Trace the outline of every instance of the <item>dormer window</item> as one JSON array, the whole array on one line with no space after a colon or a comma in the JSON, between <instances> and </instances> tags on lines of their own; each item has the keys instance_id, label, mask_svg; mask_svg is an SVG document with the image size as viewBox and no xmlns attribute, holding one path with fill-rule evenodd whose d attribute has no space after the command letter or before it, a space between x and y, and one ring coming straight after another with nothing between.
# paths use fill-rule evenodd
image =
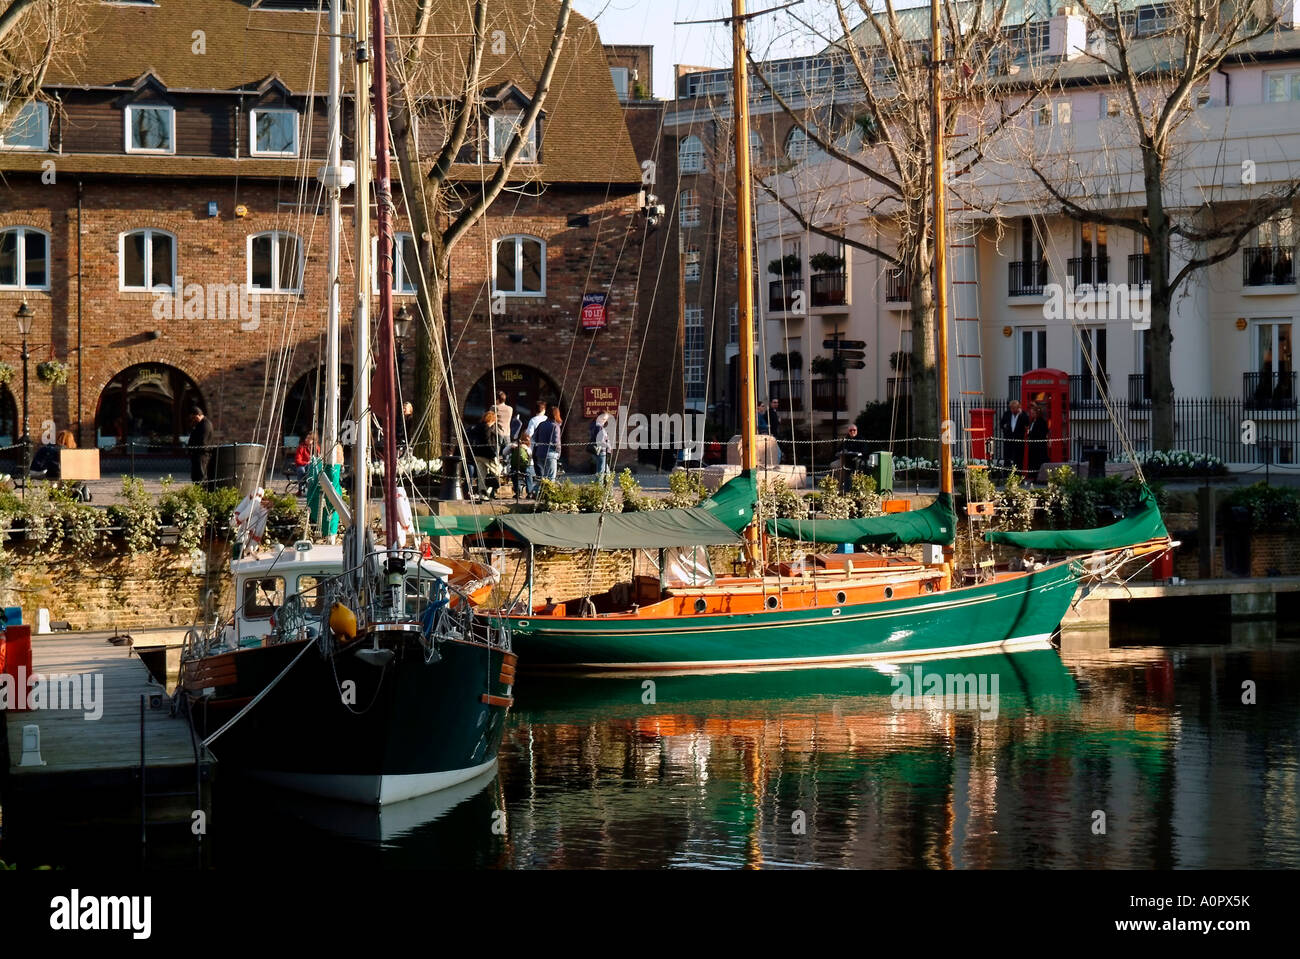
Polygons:
<instances>
[{"instance_id":1,"label":"dormer window","mask_svg":"<svg viewBox=\"0 0 1300 959\"><path fill-rule=\"evenodd\" d=\"M250 111L250 135L251 153L255 156L281 156L292 157L298 155L298 112L288 109L272 109L258 108Z\"/></svg>"},{"instance_id":2,"label":"dormer window","mask_svg":"<svg viewBox=\"0 0 1300 959\"><path fill-rule=\"evenodd\" d=\"M171 154L175 152L174 135L174 109L168 105L127 105L125 113L126 141L127 152L142 153Z\"/></svg>"},{"instance_id":3,"label":"dormer window","mask_svg":"<svg viewBox=\"0 0 1300 959\"><path fill-rule=\"evenodd\" d=\"M501 111L491 115L489 119L489 160L496 162L503 158L516 131L520 129L524 116L524 111ZM535 123L525 134L523 147L517 160L526 163L536 163L538 155L537 127Z\"/></svg>"},{"instance_id":4,"label":"dormer window","mask_svg":"<svg viewBox=\"0 0 1300 959\"><path fill-rule=\"evenodd\" d=\"M0 132L0 149L13 150L45 151L49 149L49 107L46 103L32 102L25 105L17 111L6 129Z\"/></svg>"}]
</instances>

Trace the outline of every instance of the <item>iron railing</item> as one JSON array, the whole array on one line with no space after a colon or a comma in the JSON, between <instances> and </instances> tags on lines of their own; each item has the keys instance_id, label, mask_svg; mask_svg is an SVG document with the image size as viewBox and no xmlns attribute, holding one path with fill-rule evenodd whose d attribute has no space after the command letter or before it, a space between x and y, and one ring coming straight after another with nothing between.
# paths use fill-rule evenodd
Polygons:
<instances>
[{"instance_id":1,"label":"iron railing","mask_svg":"<svg viewBox=\"0 0 1300 959\"><path fill-rule=\"evenodd\" d=\"M795 412L800 412L804 410L804 379L778 379L769 381L769 394L771 399L779 400L786 409Z\"/></svg>"},{"instance_id":2,"label":"iron railing","mask_svg":"<svg viewBox=\"0 0 1300 959\"><path fill-rule=\"evenodd\" d=\"M803 278L796 276L791 276L769 282L769 312L789 312L794 304L795 292L803 290Z\"/></svg>"},{"instance_id":3,"label":"iron railing","mask_svg":"<svg viewBox=\"0 0 1300 959\"><path fill-rule=\"evenodd\" d=\"M1128 282L1131 287L1138 287L1150 284L1150 254L1140 253L1128 255Z\"/></svg>"},{"instance_id":4,"label":"iron railing","mask_svg":"<svg viewBox=\"0 0 1300 959\"><path fill-rule=\"evenodd\" d=\"M1042 295L1049 280L1048 262L1044 259L1036 261L1014 261L1009 263L1009 275L1008 296L1021 296Z\"/></svg>"},{"instance_id":5,"label":"iron railing","mask_svg":"<svg viewBox=\"0 0 1300 959\"><path fill-rule=\"evenodd\" d=\"M826 274L814 274L811 278L811 306L816 307L841 306L846 304L846 277L844 273L828 273Z\"/></svg>"},{"instance_id":6,"label":"iron railing","mask_svg":"<svg viewBox=\"0 0 1300 959\"><path fill-rule=\"evenodd\" d=\"M847 412L847 381L844 377L837 381L829 379L817 379L812 382L812 410L829 412L834 411Z\"/></svg>"},{"instance_id":7,"label":"iron railing","mask_svg":"<svg viewBox=\"0 0 1300 959\"><path fill-rule=\"evenodd\" d=\"M1067 260L1067 274L1071 281L1072 285L1092 285L1109 282L1109 256L1093 256L1091 257L1075 257Z\"/></svg>"},{"instance_id":8,"label":"iron railing","mask_svg":"<svg viewBox=\"0 0 1300 959\"><path fill-rule=\"evenodd\" d=\"M1260 371L1243 373L1243 401L1247 409L1256 410L1297 410L1296 387L1296 373L1292 371Z\"/></svg>"},{"instance_id":9,"label":"iron railing","mask_svg":"<svg viewBox=\"0 0 1300 959\"><path fill-rule=\"evenodd\" d=\"M905 268L899 267L886 271L885 277L886 283L886 294L885 298L887 302L908 302L911 298L911 275Z\"/></svg>"},{"instance_id":10,"label":"iron railing","mask_svg":"<svg viewBox=\"0 0 1300 959\"><path fill-rule=\"evenodd\" d=\"M1251 287L1282 285L1293 285L1295 281L1293 261L1294 246L1258 246L1242 248L1243 285Z\"/></svg>"}]
</instances>

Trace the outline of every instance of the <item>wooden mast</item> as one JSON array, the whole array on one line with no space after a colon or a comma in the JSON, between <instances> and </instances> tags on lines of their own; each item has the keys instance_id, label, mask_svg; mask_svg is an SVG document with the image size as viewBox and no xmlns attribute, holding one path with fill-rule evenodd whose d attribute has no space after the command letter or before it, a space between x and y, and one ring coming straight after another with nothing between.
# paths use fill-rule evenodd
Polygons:
<instances>
[{"instance_id":1,"label":"wooden mast","mask_svg":"<svg viewBox=\"0 0 1300 959\"><path fill-rule=\"evenodd\" d=\"M931 72L933 217L933 277L936 323L936 342L938 377L937 390L940 431L939 444L939 491L951 495L953 491L953 471L952 446L955 441L954 426L950 421L948 360L949 350L947 283L947 252L945 206L943 116L940 74L944 51L940 29L939 0L931 0Z\"/></svg>"},{"instance_id":2,"label":"wooden mast","mask_svg":"<svg viewBox=\"0 0 1300 959\"><path fill-rule=\"evenodd\" d=\"M370 312L371 308L370 185L371 179L369 122L371 114L370 94L371 86L368 12L365 2L354 4L356 58L354 82L355 101L353 151L355 170L354 200L355 232L354 255L355 268L353 328L354 351L353 368L353 402L355 425L353 440L352 555L347 557L345 567L361 568L365 562L369 516L370 409Z\"/></svg>"},{"instance_id":3,"label":"wooden mast","mask_svg":"<svg viewBox=\"0 0 1300 959\"><path fill-rule=\"evenodd\" d=\"M738 280L737 301L739 343L739 393L740 399L742 468L750 472L757 467L756 436L755 352L753 326L752 227L751 218L748 91L744 0L732 0L734 153L735 157ZM761 534L756 524L752 523L745 530L747 561L751 571L761 556Z\"/></svg>"}]
</instances>

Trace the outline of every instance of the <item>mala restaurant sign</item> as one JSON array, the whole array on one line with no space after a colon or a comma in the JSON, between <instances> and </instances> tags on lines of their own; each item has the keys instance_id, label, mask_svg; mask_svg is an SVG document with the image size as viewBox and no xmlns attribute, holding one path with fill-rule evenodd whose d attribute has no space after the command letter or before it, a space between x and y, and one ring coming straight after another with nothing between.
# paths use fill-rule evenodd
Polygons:
<instances>
[{"instance_id":1,"label":"mala restaurant sign","mask_svg":"<svg viewBox=\"0 0 1300 959\"><path fill-rule=\"evenodd\" d=\"M597 386L584 388L583 401L583 419L593 419L602 412L617 414L619 409L620 387L607 387Z\"/></svg>"},{"instance_id":2,"label":"mala restaurant sign","mask_svg":"<svg viewBox=\"0 0 1300 959\"><path fill-rule=\"evenodd\" d=\"M583 295L581 318L584 330L594 330L607 327L608 319L606 305L607 293L600 293L587 293Z\"/></svg>"}]
</instances>

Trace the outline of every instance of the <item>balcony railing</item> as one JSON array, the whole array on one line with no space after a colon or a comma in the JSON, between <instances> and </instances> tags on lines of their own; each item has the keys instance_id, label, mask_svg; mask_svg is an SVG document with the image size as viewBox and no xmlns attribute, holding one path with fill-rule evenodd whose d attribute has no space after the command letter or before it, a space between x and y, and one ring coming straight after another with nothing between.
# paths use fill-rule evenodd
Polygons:
<instances>
[{"instance_id":1,"label":"balcony railing","mask_svg":"<svg viewBox=\"0 0 1300 959\"><path fill-rule=\"evenodd\" d=\"M1292 371L1260 371L1243 373L1243 398L1246 408L1260 410L1297 410L1296 387L1296 373Z\"/></svg>"},{"instance_id":2,"label":"balcony railing","mask_svg":"<svg viewBox=\"0 0 1300 959\"><path fill-rule=\"evenodd\" d=\"M905 268L899 267L887 271L885 276L886 282L886 302L908 302L911 298L911 275Z\"/></svg>"},{"instance_id":3,"label":"balcony railing","mask_svg":"<svg viewBox=\"0 0 1300 959\"><path fill-rule=\"evenodd\" d=\"M838 382L828 379L822 379L814 380L812 384L812 410L825 412L838 411L843 412L847 411L847 380L841 377Z\"/></svg>"},{"instance_id":4,"label":"balcony railing","mask_svg":"<svg viewBox=\"0 0 1300 959\"><path fill-rule=\"evenodd\" d=\"M1140 253L1128 255L1128 282L1131 287L1138 287L1150 284L1150 254Z\"/></svg>"},{"instance_id":5,"label":"balcony railing","mask_svg":"<svg viewBox=\"0 0 1300 959\"><path fill-rule=\"evenodd\" d=\"M887 391L886 398L892 401L896 398L910 398L911 394L911 377L887 377Z\"/></svg>"},{"instance_id":6,"label":"balcony railing","mask_svg":"<svg viewBox=\"0 0 1300 959\"><path fill-rule=\"evenodd\" d=\"M802 277L793 276L771 281L769 285L769 312L789 312L793 305L796 291L802 291L803 285Z\"/></svg>"},{"instance_id":7,"label":"balcony railing","mask_svg":"<svg viewBox=\"0 0 1300 959\"><path fill-rule=\"evenodd\" d=\"M1129 407L1144 408L1149 407L1151 402L1151 380L1144 374L1130 374L1128 378L1129 392Z\"/></svg>"},{"instance_id":8,"label":"balcony railing","mask_svg":"<svg viewBox=\"0 0 1300 959\"><path fill-rule=\"evenodd\" d=\"M769 382L769 390L770 398L779 400L784 408L793 412L800 412L804 410L804 381L800 378L790 380L773 380Z\"/></svg>"},{"instance_id":9,"label":"balcony railing","mask_svg":"<svg viewBox=\"0 0 1300 959\"><path fill-rule=\"evenodd\" d=\"M1243 277L1243 286L1260 287L1294 284L1293 246L1244 247L1242 253Z\"/></svg>"},{"instance_id":10,"label":"balcony railing","mask_svg":"<svg viewBox=\"0 0 1300 959\"><path fill-rule=\"evenodd\" d=\"M811 306L816 307L841 306L846 304L846 276L841 272L831 274L814 274L811 278Z\"/></svg>"},{"instance_id":11,"label":"balcony railing","mask_svg":"<svg viewBox=\"0 0 1300 959\"><path fill-rule=\"evenodd\" d=\"M1067 260L1067 273L1073 286L1086 285L1095 285L1109 282L1109 256L1094 256L1092 257L1075 257Z\"/></svg>"},{"instance_id":12,"label":"balcony railing","mask_svg":"<svg viewBox=\"0 0 1300 959\"><path fill-rule=\"evenodd\" d=\"M1042 295L1048 280L1049 273L1047 261L1043 259L1036 261L1016 261L1009 263L1009 277L1008 296L1023 296Z\"/></svg>"},{"instance_id":13,"label":"balcony railing","mask_svg":"<svg viewBox=\"0 0 1300 959\"><path fill-rule=\"evenodd\" d=\"M1073 374L1069 379L1071 408L1076 410L1087 409L1103 409L1102 393L1097 380L1091 373ZM1109 382L1102 371L1099 375L1100 385L1109 391Z\"/></svg>"}]
</instances>

